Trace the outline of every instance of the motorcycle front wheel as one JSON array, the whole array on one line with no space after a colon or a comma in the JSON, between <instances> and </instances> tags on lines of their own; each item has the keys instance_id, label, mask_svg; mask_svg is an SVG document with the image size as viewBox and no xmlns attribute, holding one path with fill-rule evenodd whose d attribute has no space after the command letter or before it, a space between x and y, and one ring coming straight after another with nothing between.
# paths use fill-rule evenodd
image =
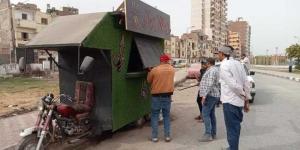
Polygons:
<instances>
[{"instance_id":1,"label":"motorcycle front wheel","mask_svg":"<svg viewBox=\"0 0 300 150\"><path fill-rule=\"evenodd\" d=\"M29 135L23 138L22 139L20 142L19 147L18 145L18 150L36 150L39 139L36 134L32 134L30 135ZM44 146L42 145L40 149L41 150L45 150Z\"/></svg>"}]
</instances>

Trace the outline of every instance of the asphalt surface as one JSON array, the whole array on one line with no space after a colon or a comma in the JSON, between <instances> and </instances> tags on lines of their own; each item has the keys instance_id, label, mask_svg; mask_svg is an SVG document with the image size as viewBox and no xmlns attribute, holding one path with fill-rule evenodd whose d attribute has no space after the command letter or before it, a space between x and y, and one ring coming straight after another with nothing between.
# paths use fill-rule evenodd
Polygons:
<instances>
[{"instance_id":1,"label":"asphalt surface","mask_svg":"<svg viewBox=\"0 0 300 150\"><path fill-rule=\"evenodd\" d=\"M242 125L242 131L240 145L240 150L300 150L300 84L297 82L279 78L257 74L254 78L256 82L256 88L257 94L254 102L251 106L251 111L244 116L244 121ZM172 114L172 142L166 144L163 140L163 125L160 126L160 141L154 144L147 139L150 137L151 129L148 123L142 128L129 128L115 133L110 137L98 141L88 142L72 145L65 145L56 149L72 149L104 150L108 149L113 150L153 150L157 149L162 150L197 150L201 149L214 150L219 150L223 147L227 147L225 126L223 117L222 108L216 108L217 124L217 140L207 143L201 143L197 141L203 135L203 124L194 120L194 117L198 115L198 111L195 99L198 87L194 87L183 91L176 91L173 100L171 112ZM182 86L187 86L194 81L188 81ZM1 140L5 138L0 136Z\"/></svg>"},{"instance_id":2,"label":"asphalt surface","mask_svg":"<svg viewBox=\"0 0 300 150\"><path fill-rule=\"evenodd\" d=\"M257 92L257 95L249 113L244 115L244 121L242 125L242 130L240 144L240 150L300 150L300 108L300 84L292 81L258 74L255 76ZM173 141L170 143L165 143L162 139L163 135L161 134L161 141L158 143L152 143L147 139L150 135L151 128L148 125L141 129L136 129L115 133L112 138L104 140L100 144L90 145L87 149L91 150L98 149L127 150L140 150L138 149L149 150L159 149L166 150L197 150L202 149L213 150L217 150L227 146L225 126L223 117L222 108L218 108L216 113L218 125L217 126L217 132L218 139L212 142L206 143L197 142L203 133L203 124L198 122L193 119L198 113L195 101L195 99L197 88L192 88L180 92L176 92L173 98L172 113L173 118L172 125L172 131ZM191 84L187 83L184 86Z\"/></svg>"}]
</instances>

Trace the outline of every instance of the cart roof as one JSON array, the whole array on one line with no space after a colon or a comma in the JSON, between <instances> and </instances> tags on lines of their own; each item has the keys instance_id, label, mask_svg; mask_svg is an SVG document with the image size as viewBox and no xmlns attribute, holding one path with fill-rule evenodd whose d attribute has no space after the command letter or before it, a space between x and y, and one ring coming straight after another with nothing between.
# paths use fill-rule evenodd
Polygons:
<instances>
[{"instance_id":1,"label":"cart roof","mask_svg":"<svg viewBox=\"0 0 300 150\"><path fill-rule=\"evenodd\" d=\"M107 13L105 12L101 12L99 13L94 13L77 15L65 16L59 17L57 18L36 36L25 46L28 48L53 48L65 46L80 46L81 44L97 25L104 17Z\"/></svg>"}]
</instances>

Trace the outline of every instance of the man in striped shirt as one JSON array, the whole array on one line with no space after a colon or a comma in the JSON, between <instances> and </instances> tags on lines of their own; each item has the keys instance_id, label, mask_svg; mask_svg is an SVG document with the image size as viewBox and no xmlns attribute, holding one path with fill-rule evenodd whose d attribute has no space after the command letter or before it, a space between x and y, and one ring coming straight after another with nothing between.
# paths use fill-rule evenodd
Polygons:
<instances>
[{"instance_id":1,"label":"man in striped shirt","mask_svg":"<svg viewBox=\"0 0 300 150\"><path fill-rule=\"evenodd\" d=\"M199 141L203 142L208 142L216 138L216 124L215 107L218 102L220 98L220 94L219 75L219 70L218 68L214 66L216 61L212 58L210 58L206 61L208 62L208 66L207 70L202 79L200 83L200 87L199 94L201 98L202 96L202 106L203 104L202 112L205 128L205 132L201 140Z\"/></svg>"}]
</instances>

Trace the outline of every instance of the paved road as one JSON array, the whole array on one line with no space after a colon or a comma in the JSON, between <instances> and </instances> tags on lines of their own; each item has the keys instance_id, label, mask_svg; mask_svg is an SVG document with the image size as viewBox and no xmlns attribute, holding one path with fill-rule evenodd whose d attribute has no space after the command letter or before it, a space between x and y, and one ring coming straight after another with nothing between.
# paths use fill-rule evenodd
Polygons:
<instances>
[{"instance_id":1,"label":"paved road","mask_svg":"<svg viewBox=\"0 0 300 150\"><path fill-rule=\"evenodd\" d=\"M251 108L252 109L250 113L245 115L243 125L240 149L243 150L300 150L300 108L300 84L298 83L283 79L261 75L256 75L255 79L257 83L257 96L254 103ZM193 88L182 92L177 92L174 97L174 101L172 111L174 121L172 122L173 126L173 136L174 140L170 143L161 142L154 144L146 140L150 132L150 127L146 127L129 131L117 133L110 139L105 140L101 144L87 148L91 150L98 149L131 150L136 150L140 149L149 150L157 149L172 150L187 150L185 149L193 150L200 149L217 150L226 145L226 140L222 110L221 108L217 108L218 132L218 140L208 143L200 143L197 141L200 137L203 131L203 127L202 124L195 121L193 119L197 114L197 110L194 99L197 88Z\"/></svg>"},{"instance_id":2,"label":"paved road","mask_svg":"<svg viewBox=\"0 0 300 150\"><path fill-rule=\"evenodd\" d=\"M300 94L299 95L300 85L299 83L287 80L258 74L255 77L257 88L257 95L254 103L251 108L251 112L245 115L243 124L240 148L242 150L299 150L300 148ZM148 140L151 130L149 124L140 129L131 129L117 132L110 138L98 143L87 143L69 147L68 149L84 149L93 150L100 149L123 150L153 150L157 149L166 150L197 150L201 149L214 150L219 150L221 147L226 146L226 136L222 111L222 108L218 108L216 113L218 123L217 127L218 133L218 140L208 143L201 143L197 141L201 136L203 132L203 124L198 122L193 119L197 114L197 108L194 100L196 95L197 88L191 88L181 92L177 91L173 98L174 101L172 105L172 129L173 141L170 143L166 143L161 140L159 143L153 143ZM160 126L160 131L162 131L162 126Z\"/></svg>"}]
</instances>

